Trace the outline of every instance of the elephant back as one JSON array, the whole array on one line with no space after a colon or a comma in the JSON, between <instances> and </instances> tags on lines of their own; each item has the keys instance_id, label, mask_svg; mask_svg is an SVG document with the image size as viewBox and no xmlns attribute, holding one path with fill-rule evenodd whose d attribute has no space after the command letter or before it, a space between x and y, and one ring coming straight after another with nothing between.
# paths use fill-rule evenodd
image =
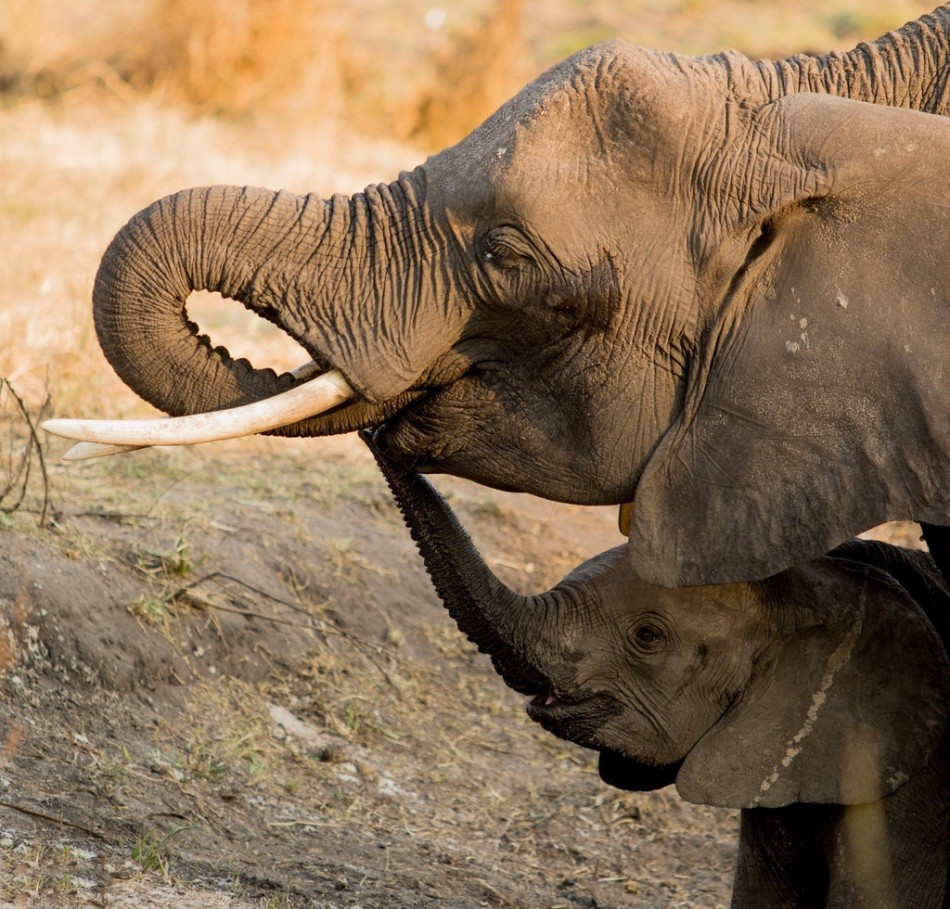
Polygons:
<instances>
[{"instance_id":1,"label":"elephant back","mask_svg":"<svg viewBox=\"0 0 950 909\"><path fill-rule=\"evenodd\" d=\"M923 551L904 548L874 540L852 539L840 545L830 552L830 556L858 562L878 568L886 572L920 605L942 640L946 649L950 652L950 585L930 554Z\"/></svg>"}]
</instances>

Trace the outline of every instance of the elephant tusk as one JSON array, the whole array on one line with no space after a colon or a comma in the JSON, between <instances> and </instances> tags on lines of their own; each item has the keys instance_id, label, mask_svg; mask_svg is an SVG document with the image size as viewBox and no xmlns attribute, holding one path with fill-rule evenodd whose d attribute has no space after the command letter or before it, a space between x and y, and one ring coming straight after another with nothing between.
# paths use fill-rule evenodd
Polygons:
<instances>
[{"instance_id":1,"label":"elephant tusk","mask_svg":"<svg viewBox=\"0 0 950 909\"><path fill-rule=\"evenodd\" d=\"M621 534L629 538L633 509L633 502L627 502L620 505L618 516L618 526Z\"/></svg>"},{"instance_id":2,"label":"elephant tusk","mask_svg":"<svg viewBox=\"0 0 950 909\"><path fill-rule=\"evenodd\" d=\"M311 360L291 370L290 374L299 380L308 380L320 375L321 366L313 360Z\"/></svg>"},{"instance_id":3,"label":"elephant tusk","mask_svg":"<svg viewBox=\"0 0 950 909\"><path fill-rule=\"evenodd\" d=\"M44 422L41 427L49 433L81 442L66 453L65 460L77 460L104 456L154 445L172 445L195 444L241 437L274 429L324 412L355 396L354 391L339 371L332 370L278 395L250 404L229 409L185 416L145 420L108 420L52 419ZM293 371L298 376L313 371L310 363Z\"/></svg>"},{"instance_id":4,"label":"elephant tusk","mask_svg":"<svg viewBox=\"0 0 950 909\"><path fill-rule=\"evenodd\" d=\"M93 442L78 442L69 448L61 458L66 461L72 461L106 457L135 451L147 446L137 445L133 446L108 444Z\"/></svg>"}]
</instances>

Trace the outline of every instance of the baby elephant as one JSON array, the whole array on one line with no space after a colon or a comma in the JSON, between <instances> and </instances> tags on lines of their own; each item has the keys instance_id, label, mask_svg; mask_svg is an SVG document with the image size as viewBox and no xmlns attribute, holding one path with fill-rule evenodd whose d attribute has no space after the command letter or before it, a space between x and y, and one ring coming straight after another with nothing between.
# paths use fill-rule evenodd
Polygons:
<instances>
[{"instance_id":1,"label":"baby elephant","mask_svg":"<svg viewBox=\"0 0 950 909\"><path fill-rule=\"evenodd\" d=\"M945 907L947 898L950 738L945 733L950 675L944 643L950 615L950 591L927 555L873 542L851 541L828 555L760 582L673 590L653 587L638 579L624 546L590 559L549 592L524 598L503 585L488 569L448 506L426 480L384 460L364 433L394 493L439 595L463 632L487 654L508 685L530 697L528 714L550 732L600 752L600 774L606 782L625 789L648 790L671 784L690 802L744 809L732 907Z\"/></svg>"}]
</instances>

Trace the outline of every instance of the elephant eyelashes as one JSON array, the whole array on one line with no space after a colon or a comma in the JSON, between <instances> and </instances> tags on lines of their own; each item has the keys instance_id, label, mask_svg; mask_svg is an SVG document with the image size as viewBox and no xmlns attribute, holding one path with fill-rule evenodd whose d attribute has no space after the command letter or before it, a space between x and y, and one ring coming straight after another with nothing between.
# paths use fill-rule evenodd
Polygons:
<instances>
[{"instance_id":1,"label":"elephant eyelashes","mask_svg":"<svg viewBox=\"0 0 950 909\"><path fill-rule=\"evenodd\" d=\"M488 231L483 237L480 244L480 255L482 260L494 267L502 269L512 269L532 261L530 248L521 233L512 227L500 227Z\"/></svg>"}]
</instances>

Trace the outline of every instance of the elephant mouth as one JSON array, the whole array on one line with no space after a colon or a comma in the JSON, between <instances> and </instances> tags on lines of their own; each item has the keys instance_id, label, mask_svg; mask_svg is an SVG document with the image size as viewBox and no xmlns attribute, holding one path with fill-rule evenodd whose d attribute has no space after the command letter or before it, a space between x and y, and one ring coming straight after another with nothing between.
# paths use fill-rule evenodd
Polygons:
<instances>
[{"instance_id":1,"label":"elephant mouth","mask_svg":"<svg viewBox=\"0 0 950 909\"><path fill-rule=\"evenodd\" d=\"M469 443L469 420L465 417L483 404L482 384L476 369L468 369L463 372L429 377L410 391L380 407L379 419L352 428L372 429L374 440L388 459L407 466L420 473L439 472L454 473L461 460L459 456ZM358 415L359 402L344 405L338 412L338 419L344 419L352 412L351 423Z\"/></svg>"},{"instance_id":2,"label":"elephant mouth","mask_svg":"<svg viewBox=\"0 0 950 909\"><path fill-rule=\"evenodd\" d=\"M612 787L628 791L653 791L674 784L683 761L656 766L631 758L619 752L609 749L602 749L599 756L598 771L602 780Z\"/></svg>"},{"instance_id":3,"label":"elephant mouth","mask_svg":"<svg viewBox=\"0 0 950 909\"><path fill-rule=\"evenodd\" d=\"M605 693L599 693L578 698L562 694L552 689L536 695L527 703L526 710L528 716L552 734L585 747L596 748L602 747L598 734L606 722L621 711L621 706L613 697Z\"/></svg>"}]
</instances>

